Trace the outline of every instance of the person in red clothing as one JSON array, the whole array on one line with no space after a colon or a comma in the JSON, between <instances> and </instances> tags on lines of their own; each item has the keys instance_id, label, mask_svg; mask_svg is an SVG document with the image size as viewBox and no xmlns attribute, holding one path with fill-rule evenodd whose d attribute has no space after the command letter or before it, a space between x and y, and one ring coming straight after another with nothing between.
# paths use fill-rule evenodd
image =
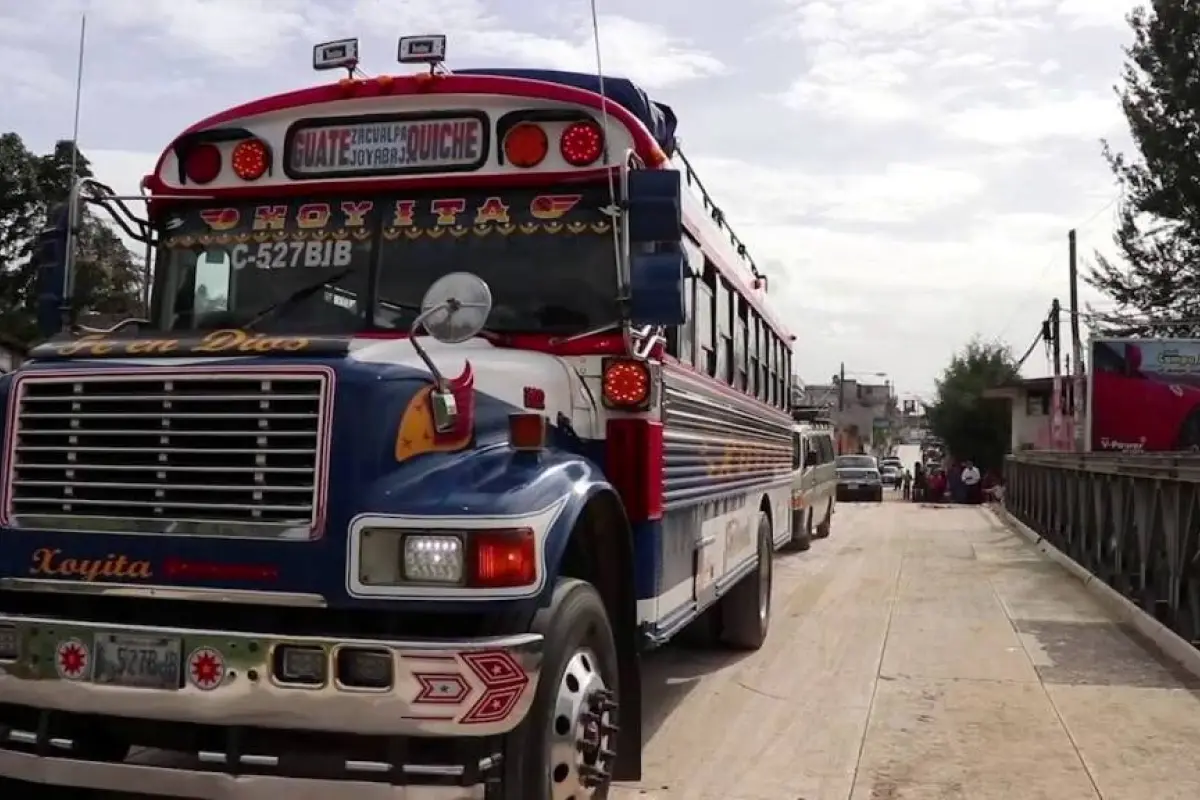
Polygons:
<instances>
[{"instance_id":1,"label":"person in red clothing","mask_svg":"<svg viewBox=\"0 0 1200 800\"><path fill-rule=\"evenodd\" d=\"M947 486L945 471L939 469L935 469L930 476L927 501L938 503L943 502Z\"/></svg>"}]
</instances>

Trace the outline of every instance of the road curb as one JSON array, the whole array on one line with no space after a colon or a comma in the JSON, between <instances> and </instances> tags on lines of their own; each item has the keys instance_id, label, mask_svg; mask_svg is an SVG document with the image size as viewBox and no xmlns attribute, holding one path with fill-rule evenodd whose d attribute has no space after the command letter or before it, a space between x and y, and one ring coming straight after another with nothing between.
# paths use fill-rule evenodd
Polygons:
<instances>
[{"instance_id":1,"label":"road curb","mask_svg":"<svg viewBox=\"0 0 1200 800\"><path fill-rule=\"evenodd\" d=\"M1037 549L1082 583L1105 607L1151 642L1165 655L1195 676L1200 677L1200 650L1195 647L1088 571L1033 530L1017 519L1001 506L992 505L987 509L999 522L1028 540Z\"/></svg>"}]
</instances>

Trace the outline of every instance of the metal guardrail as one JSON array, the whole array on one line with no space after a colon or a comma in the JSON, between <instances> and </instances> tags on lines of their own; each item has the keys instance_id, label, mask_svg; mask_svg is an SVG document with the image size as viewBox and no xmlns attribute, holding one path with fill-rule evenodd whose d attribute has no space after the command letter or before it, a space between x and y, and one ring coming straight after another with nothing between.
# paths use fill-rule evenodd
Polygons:
<instances>
[{"instance_id":1,"label":"metal guardrail","mask_svg":"<svg viewBox=\"0 0 1200 800\"><path fill-rule=\"evenodd\" d=\"M1010 461L1043 466L1116 475L1129 475L1147 477L1165 477L1200 483L1200 453L1126 453L1104 452L1082 453L1043 451L1025 451L1009 457Z\"/></svg>"},{"instance_id":2,"label":"metal guardrail","mask_svg":"<svg viewBox=\"0 0 1200 800\"><path fill-rule=\"evenodd\" d=\"M1023 452L1007 458L1004 503L1006 510L1065 554L1187 640L1200 647L1200 454L1172 454Z\"/></svg>"}]
</instances>

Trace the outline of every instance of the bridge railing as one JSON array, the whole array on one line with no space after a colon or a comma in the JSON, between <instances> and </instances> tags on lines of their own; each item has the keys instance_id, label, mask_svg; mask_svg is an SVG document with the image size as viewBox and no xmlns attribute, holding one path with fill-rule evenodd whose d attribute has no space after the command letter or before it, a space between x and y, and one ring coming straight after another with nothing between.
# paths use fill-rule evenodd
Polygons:
<instances>
[{"instance_id":1,"label":"bridge railing","mask_svg":"<svg viewBox=\"0 0 1200 800\"><path fill-rule=\"evenodd\" d=\"M1007 458L1003 502L1008 512L1091 573L1196 646L1200 646L1200 454L1147 454L1024 452Z\"/></svg>"}]
</instances>

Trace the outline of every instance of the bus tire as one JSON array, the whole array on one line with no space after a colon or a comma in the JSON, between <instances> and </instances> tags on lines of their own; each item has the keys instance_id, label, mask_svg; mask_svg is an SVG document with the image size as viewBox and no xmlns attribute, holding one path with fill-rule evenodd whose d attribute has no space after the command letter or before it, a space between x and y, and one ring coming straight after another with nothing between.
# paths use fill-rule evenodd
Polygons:
<instances>
[{"instance_id":1,"label":"bus tire","mask_svg":"<svg viewBox=\"0 0 1200 800\"><path fill-rule=\"evenodd\" d=\"M831 533L832 518L833 510L831 501L827 506L824 521L817 526L815 534L815 538L820 539L824 539L829 537Z\"/></svg>"},{"instance_id":2,"label":"bus tire","mask_svg":"<svg viewBox=\"0 0 1200 800\"><path fill-rule=\"evenodd\" d=\"M758 563L756 569L739 581L720 601L721 640L726 646L741 650L759 650L765 642L769 628L773 570L773 548L771 523L767 513L760 511L758 518Z\"/></svg>"},{"instance_id":3,"label":"bus tire","mask_svg":"<svg viewBox=\"0 0 1200 800\"><path fill-rule=\"evenodd\" d=\"M786 543L783 549L788 552L802 552L810 549L812 538L812 513L810 508L803 511L796 511L792 513L792 531L790 540Z\"/></svg>"},{"instance_id":4,"label":"bus tire","mask_svg":"<svg viewBox=\"0 0 1200 800\"><path fill-rule=\"evenodd\" d=\"M556 583L550 604L536 613L530 630L545 637L541 674L532 707L523 723L505 738L502 782L489 786L486 800L553 800L564 796L600 800L607 798L615 762L619 712L618 660L613 632L601 596L589 582L562 577Z\"/></svg>"}]
</instances>

